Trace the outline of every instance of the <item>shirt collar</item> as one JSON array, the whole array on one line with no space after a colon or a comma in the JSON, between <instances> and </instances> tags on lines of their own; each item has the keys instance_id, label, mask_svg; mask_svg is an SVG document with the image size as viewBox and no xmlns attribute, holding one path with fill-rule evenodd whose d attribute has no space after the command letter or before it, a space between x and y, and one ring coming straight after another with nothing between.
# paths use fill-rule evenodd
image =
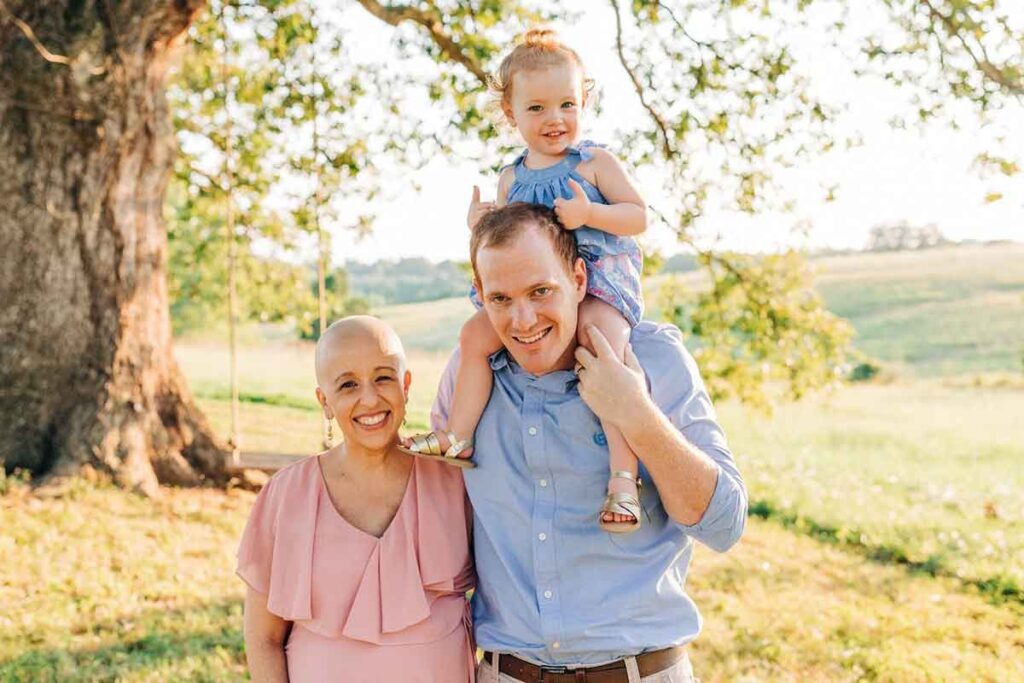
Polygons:
<instances>
[{"instance_id":1,"label":"shirt collar","mask_svg":"<svg viewBox=\"0 0 1024 683\"><path fill-rule=\"evenodd\" d=\"M528 386L533 386L539 389L553 393L566 393L575 389L578 382L576 374L570 370L556 370L540 376L530 374L523 370L511 357L506 349L502 349L489 357L490 367L495 373L505 370L514 377L523 382Z\"/></svg>"}]
</instances>

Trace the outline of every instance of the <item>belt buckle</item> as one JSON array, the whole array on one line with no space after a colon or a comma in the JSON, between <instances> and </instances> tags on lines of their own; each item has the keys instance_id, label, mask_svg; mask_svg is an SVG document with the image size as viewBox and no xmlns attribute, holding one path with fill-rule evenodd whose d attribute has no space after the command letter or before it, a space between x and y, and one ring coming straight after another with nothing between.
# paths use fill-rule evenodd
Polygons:
<instances>
[{"instance_id":1,"label":"belt buckle","mask_svg":"<svg viewBox=\"0 0 1024 683\"><path fill-rule=\"evenodd\" d=\"M547 674L563 674L570 673L570 669L565 666L540 666L540 679L541 683L545 680Z\"/></svg>"}]
</instances>

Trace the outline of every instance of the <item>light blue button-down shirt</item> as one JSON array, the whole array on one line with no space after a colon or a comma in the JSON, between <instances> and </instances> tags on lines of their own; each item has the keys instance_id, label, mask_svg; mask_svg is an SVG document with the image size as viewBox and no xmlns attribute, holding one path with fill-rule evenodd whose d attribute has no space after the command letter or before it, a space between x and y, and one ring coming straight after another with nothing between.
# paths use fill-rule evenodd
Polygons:
<instances>
[{"instance_id":1,"label":"light blue button-down shirt","mask_svg":"<svg viewBox=\"0 0 1024 683\"><path fill-rule=\"evenodd\" d=\"M646 513L641 531L617 536L602 531L597 524L609 474L608 450L600 422L579 397L573 372L559 370L539 377L525 373L504 350L491 359L495 382L489 403L475 433L475 469L465 471L465 483L474 511L474 549L478 582L472 605L477 643L483 650L510 653L543 665L591 665L691 641L701 632L701 614L684 589L694 539L723 552L743 534L748 496L696 367L674 326L641 322L632 333L631 344L646 374L653 400L690 442L712 458L718 466L718 481L708 508L699 523L689 527L668 519L652 480L641 465L641 501ZM442 378L432 414L435 428L446 423L458 360L456 350Z\"/></svg>"}]
</instances>

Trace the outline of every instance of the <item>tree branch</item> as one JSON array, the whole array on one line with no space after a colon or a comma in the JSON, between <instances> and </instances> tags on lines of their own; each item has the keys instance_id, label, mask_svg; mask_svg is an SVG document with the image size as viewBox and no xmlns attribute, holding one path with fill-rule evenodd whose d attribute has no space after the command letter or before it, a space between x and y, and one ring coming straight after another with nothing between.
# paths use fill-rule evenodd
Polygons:
<instances>
[{"instance_id":1,"label":"tree branch","mask_svg":"<svg viewBox=\"0 0 1024 683\"><path fill-rule=\"evenodd\" d=\"M672 146L668 132L668 126L659 114L647 100L644 89L632 68L628 63L624 51L622 36L622 25L619 7L617 0L610 0L616 18L616 50L620 62L633 84L635 90L642 105L647 111L658 127L662 141L662 148L666 159L670 159L675 156L675 151Z\"/></svg>"},{"instance_id":2,"label":"tree branch","mask_svg":"<svg viewBox=\"0 0 1024 683\"><path fill-rule=\"evenodd\" d=\"M948 16L943 14L932 4L931 0L921 0L921 4L925 6L930 16L942 23L950 34L954 36L977 67L986 78L1018 98L1024 96L1024 82L1009 79L996 65L991 62L984 46L979 44L980 54L968 43L961 30L954 20L952 15ZM939 40L939 50L943 51L942 42Z\"/></svg>"},{"instance_id":3,"label":"tree branch","mask_svg":"<svg viewBox=\"0 0 1024 683\"><path fill-rule=\"evenodd\" d=\"M412 22L426 29L434 43L441 49L443 55L450 60L461 65L476 77L484 87L488 82L488 74L475 58L463 51L446 30L438 14L407 5L385 5L375 0L358 0L359 4L374 16L393 26L398 26L404 22Z\"/></svg>"}]
</instances>

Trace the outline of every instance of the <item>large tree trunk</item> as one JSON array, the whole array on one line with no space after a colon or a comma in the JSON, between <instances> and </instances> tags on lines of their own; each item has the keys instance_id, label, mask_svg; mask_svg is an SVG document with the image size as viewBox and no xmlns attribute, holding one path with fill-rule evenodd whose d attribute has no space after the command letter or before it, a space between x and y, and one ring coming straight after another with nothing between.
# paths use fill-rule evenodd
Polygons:
<instances>
[{"instance_id":1,"label":"large tree trunk","mask_svg":"<svg viewBox=\"0 0 1024 683\"><path fill-rule=\"evenodd\" d=\"M159 483L186 484L224 480L224 450L197 409L172 356L165 269L166 239L161 207L175 149L163 87L172 44L180 40L204 0L4 0L0 5L0 459L8 470L17 467L58 476L76 473L86 464L108 472L123 485L154 494Z\"/></svg>"}]
</instances>

